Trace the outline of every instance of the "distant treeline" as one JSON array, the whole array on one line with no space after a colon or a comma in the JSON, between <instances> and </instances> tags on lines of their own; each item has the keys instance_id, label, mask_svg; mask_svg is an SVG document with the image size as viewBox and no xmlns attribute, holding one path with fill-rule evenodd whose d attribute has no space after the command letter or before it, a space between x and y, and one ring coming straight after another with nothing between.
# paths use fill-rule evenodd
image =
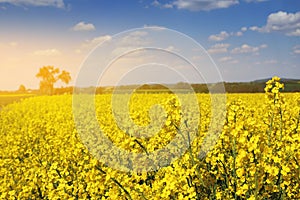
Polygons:
<instances>
[{"instance_id":1,"label":"distant treeline","mask_svg":"<svg viewBox=\"0 0 300 200\"><path fill-rule=\"evenodd\" d=\"M94 91L98 94L105 93L110 93L114 91L114 90L118 93L129 93L133 91L140 93L157 93L164 92L171 93L172 90L180 93L191 92L192 90L198 93L208 93L213 91L216 92L221 92L232 93L263 93L265 86L265 82L256 81L254 82L250 82L228 83L228 82L213 84L192 84L182 83L162 85L158 84L153 84L149 85L147 84L140 86L136 85L122 86L118 86L117 88L111 87L99 87L95 89L94 87L86 88L80 90L83 92L88 92L90 93ZM288 82L284 82L285 86L283 92L300 92L300 82L292 82L294 81Z\"/></svg>"},{"instance_id":2,"label":"distant treeline","mask_svg":"<svg viewBox=\"0 0 300 200\"><path fill-rule=\"evenodd\" d=\"M132 85L121 86L115 87L98 87L76 88L76 91L80 93L88 93L105 94L114 92L121 93L129 93L133 91L140 93L162 93L160 92L169 93L173 92L180 93L185 93L193 91L197 93L208 93L212 91L217 92L224 92L223 87L227 93L263 93L265 86L265 81L261 80L257 81L249 82L237 82L231 83L227 82L212 84L190 84L181 82L176 84L168 84L164 85L156 84ZM284 78L282 82L286 85L283 92L300 92L300 80L285 80ZM72 94L74 90L74 87L63 87L59 88L55 88L53 93L54 95L65 94ZM19 93L19 91L0 91L0 94L14 94ZM26 93L39 94L39 90L26 90Z\"/></svg>"}]
</instances>

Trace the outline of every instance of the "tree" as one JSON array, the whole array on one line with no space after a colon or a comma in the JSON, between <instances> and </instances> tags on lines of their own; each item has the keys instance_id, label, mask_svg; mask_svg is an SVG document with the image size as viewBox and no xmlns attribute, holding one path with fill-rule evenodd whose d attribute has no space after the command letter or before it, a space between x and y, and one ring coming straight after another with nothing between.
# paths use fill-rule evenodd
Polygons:
<instances>
[{"instance_id":1,"label":"tree","mask_svg":"<svg viewBox=\"0 0 300 200\"><path fill-rule=\"evenodd\" d=\"M19 87L18 92L21 93L26 93L26 88L22 83Z\"/></svg>"},{"instance_id":2,"label":"tree","mask_svg":"<svg viewBox=\"0 0 300 200\"><path fill-rule=\"evenodd\" d=\"M37 72L36 77L41 79L40 84L40 92L43 94L49 94L49 95L53 94L54 90L54 84L59 80L60 80L64 83L67 84L70 82L71 78L70 73L63 70L60 74L60 70L59 68L55 68L52 66L45 66L41 68L40 67L38 74Z\"/></svg>"}]
</instances>

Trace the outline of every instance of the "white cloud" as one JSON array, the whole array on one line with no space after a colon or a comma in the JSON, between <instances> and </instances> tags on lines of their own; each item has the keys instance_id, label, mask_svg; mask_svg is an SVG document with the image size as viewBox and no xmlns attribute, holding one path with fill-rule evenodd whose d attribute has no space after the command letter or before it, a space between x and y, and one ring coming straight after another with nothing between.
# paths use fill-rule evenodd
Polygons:
<instances>
[{"instance_id":1,"label":"white cloud","mask_svg":"<svg viewBox=\"0 0 300 200\"><path fill-rule=\"evenodd\" d=\"M168 3L164 4L160 3L158 0L154 0L151 4L152 6L161 8L165 8L169 9L174 7L172 3Z\"/></svg>"},{"instance_id":2,"label":"white cloud","mask_svg":"<svg viewBox=\"0 0 300 200\"><path fill-rule=\"evenodd\" d=\"M160 2L158 0L154 0L151 4L154 6L158 7L161 6Z\"/></svg>"},{"instance_id":3,"label":"white cloud","mask_svg":"<svg viewBox=\"0 0 300 200\"><path fill-rule=\"evenodd\" d=\"M250 2L264 2L269 0L244 0L249 3Z\"/></svg>"},{"instance_id":4,"label":"white cloud","mask_svg":"<svg viewBox=\"0 0 300 200\"><path fill-rule=\"evenodd\" d=\"M235 54L250 53L258 54L260 49L266 48L268 46L265 44L263 44L259 46L251 46L247 44L243 44L241 47L237 47L232 50L231 53Z\"/></svg>"},{"instance_id":5,"label":"white cloud","mask_svg":"<svg viewBox=\"0 0 300 200\"><path fill-rule=\"evenodd\" d=\"M265 44L263 44L258 47L261 49L269 47Z\"/></svg>"},{"instance_id":6,"label":"white cloud","mask_svg":"<svg viewBox=\"0 0 300 200\"><path fill-rule=\"evenodd\" d=\"M82 43L80 48L75 50L76 53L81 53L83 51L88 50L88 51L94 48L99 44L103 42L111 39L112 37L109 35L106 35L102 36L96 37L90 40L87 40L83 43Z\"/></svg>"},{"instance_id":7,"label":"white cloud","mask_svg":"<svg viewBox=\"0 0 300 200\"><path fill-rule=\"evenodd\" d=\"M273 65L278 63L278 61L274 59L269 59L271 60L258 61L253 64L257 65Z\"/></svg>"},{"instance_id":8,"label":"white cloud","mask_svg":"<svg viewBox=\"0 0 300 200\"><path fill-rule=\"evenodd\" d=\"M145 36L149 35L148 34L148 32L144 31L134 31L127 35L122 38L119 45L120 47L122 46L128 48L128 47L137 46L147 45L149 43L145 40Z\"/></svg>"},{"instance_id":9,"label":"white cloud","mask_svg":"<svg viewBox=\"0 0 300 200\"><path fill-rule=\"evenodd\" d=\"M227 57L223 57L218 60L221 62L225 62L233 60L233 58L229 56L225 56Z\"/></svg>"},{"instance_id":10,"label":"white cloud","mask_svg":"<svg viewBox=\"0 0 300 200\"><path fill-rule=\"evenodd\" d=\"M288 13L283 11L279 11L275 13L271 13L268 17L266 25L261 27L254 26L250 27L250 30L254 31L270 33L271 32L282 32L289 36L300 36L300 12L292 13Z\"/></svg>"},{"instance_id":11,"label":"white cloud","mask_svg":"<svg viewBox=\"0 0 300 200\"><path fill-rule=\"evenodd\" d=\"M259 31L260 29L260 28L256 26L253 26L249 27L249 30L254 31Z\"/></svg>"},{"instance_id":12,"label":"white cloud","mask_svg":"<svg viewBox=\"0 0 300 200\"><path fill-rule=\"evenodd\" d=\"M219 34L211 35L210 35L208 39L211 41L221 41L226 39L231 35L225 31L221 31Z\"/></svg>"},{"instance_id":13,"label":"white cloud","mask_svg":"<svg viewBox=\"0 0 300 200\"><path fill-rule=\"evenodd\" d=\"M300 29L297 29L288 33L286 34L289 36L300 36Z\"/></svg>"},{"instance_id":14,"label":"white cloud","mask_svg":"<svg viewBox=\"0 0 300 200\"><path fill-rule=\"evenodd\" d=\"M19 6L50 6L60 8L65 8L65 5L63 0L0 0L0 3L8 3Z\"/></svg>"},{"instance_id":15,"label":"white cloud","mask_svg":"<svg viewBox=\"0 0 300 200\"><path fill-rule=\"evenodd\" d=\"M180 50L175 47L171 45L172 46L168 46L165 50L167 51L174 52L179 52Z\"/></svg>"},{"instance_id":16,"label":"white cloud","mask_svg":"<svg viewBox=\"0 0 300 200\"><path fill-rule=\"evenodd\" d=\"M240 2L237 0L175 0L172 4L179 9L186 9L192 11L198 11L202 10L207 11L216 9L227 8L234 5L238 4Z\"/></svg>"},{"instance_id":17,"label":"white cloud","mask_svg":"<svg viewBox=\"0 0 300 200\"><path fill-rule=\"evenodd\" d=\"M166 4L165 4L161 7L166 8L173 8L173 4L168 3Z\"/></svg>"},{"instance_id":18,"label":"white cloud","mask_svg":"<svg viewBox=\"0 0 300 200\"><path fill-rule=\"evenodd\" d=\"M261 63L262 62L258 61L253 64L257 65L261 65Z\"/></svg>"},{"instance_id":19,"label":"white cloud","mask_svg":"<svg viewBox=\"0 0 300 200\"><path fill-rule=\"evenodd\" d=\"M228 48L230 45L231 44L222 43L218 43L220 44L216 44L206 51L208 51L208 53L213 54L225 53L228 52Z\"/></svg>"},{"instance_id":20,"label":"white cloud","mask_svg":"<svg viewBox=\"0 0 300 200\"><path fill-rule=\"evenodd\" d=\"M148 32L144 31L136 31L132 32L129 34L130 36L141 37L148 35Z\"/></svg>"},{"instance_id":21,"label":"white cloud","mask_svg":"<svg viewBox=\"0 0 300 200\"><path fill-rule=\"evenodd\" d=\"M235 64L238 63L238 60L237 60L230 56L224 56L226 57L221 57L219 60L220 62L227 63Z\"/></svg>"},{"instance_id":22,"label":"white cloud","mask_svg":"<svg viewBox=\"0 0 300 200\"><path fill-rule=\"evenodd\" d=\"M167 29L167 28L163 26L153 25L144 25L143 28L148 28L153 29L157 31L158 30L163 30Z\"/></svg>"},{"instance_id":23,"label":"white cloud","mask_svg":"<svg viewBox=\"0 0 300 200\"><path fill-rule=\"evenodd\" d=\"M55 49L48 49L44 50L38 50L34 52L33 51L33 55L38 56L58 56L62 54L59 50Z\"/></svg>"},{"instance_id":24,"label":"white cloud","mask_svg":"<svg viewBox=\"0 0 300 200\"><path fill-rule=\"evenodd\" d=\"M247 27L242 27L241 30L243 32L247 31Z\"/></svg>"},{"instance_id":25,"label":"white cloud","mask_svg":"<svg viewBox=\"0 0 300 200\"><path fill-rule=\"evenodd\" d=\"M297 45L293 47L293 53L296 54L300 54L300 45Z\"/></svg>"},{"instance_id":26,"label":"white cloud","mask_svg":"<svg viewBox=\"0 0 300 200\"><path fill-rule=\"evenodd\" d=\"M149 34L145 31L135 31L121 38L118 38L118 46L114 51L115 54L119 55L119 52L124 52L124 51L132 49L132 47L139 46L148 45L148 41L144 38ZM95 37L95 38L84 41L78 48L74 49L75 53L79 54L84 53L88 53L86 52L90 51L103 42L112 40L112 36L108 35L104 35L104 36Z\"/></svg>"},{"instance_id":27,"label":"white cloud","mask_svg":"<svg viewBox=\"0 0 300 200\"><path fill-rule=\"evenodd\" d=\"M239 4L240 0L174 0L170 2L165 4L158 0L154 0L151 4L153 6L161 8L172 8L183 9L191 11L208 11L216 9L221 9L228 8L235 5ZM252 2L260 2L269 1L267 0L242 0L249 3Z\"/></svg>"},{"instance_id":28,"label":"white cloud","mask_svg":"<svg viewBox=\"0 0 300 200\"><path fill-rule=\"evenodd\" d=\"M243 32L241 31L239 31L233 34L236 36L242 36L243 34Z\"/></svg>"},{"instance_id":29,"label":"white cloud","mask_svg":"<svg viewBox=\"0 0 300 200\"><path fill-rule=\"evenodd\" d=\"M273 59L269 60L265 60L264 63L265 64L276 64L279 62L277 60Z\"/></svg>"},{"instance_id":30,"label":"white cloud","mask_svg":"<svg viewBox=\"0 0 300 200\"><path fill-rule=\"evenodd\" d=\"M236 36L238 37L243 36L244 33L243 32L247 31L247 28L246 27L242 27L240 31L235 32L231 32L229 33L226 31L222 31L218 34L210 35L208 39L208 40L213 41L222 41L232 36Z\"/></svg>"},{"instance_id":31,"label":"white cloud","mask_svg":"<svg viewBox=\"0 0 300 200\"><path fill-rule=\"evenodd\" d=\"M200 61L204 59L205 59L205 57L201 55L194 55L196 56L192 56L192 59L195 61Z\"/></svg>"},{"instance_id":32,"label":"white cloud","mask_svg":"<svg viewBox=\"0 0 300 200\"><path fill-rule=\"evenodd\" d=\"M78 23L73 27L72 28L73 31L92 31L96 29L94 25L90 23L86 23L82 21Z\"/></svg>"},{"instance_id":33,"label":"white cloud","mask_svg":"<svg viewBox=\"0 0 300 200\"><path fill-rule=\"evenodd\" d=\"M300 12L293 14L294 13L290 13L279 11L280 12L270 14L268 17L266 28L266 31L271 31L284 30L289 29L300 28Z\"/></svg>"},{"instance_id":34,"label":"white cloud","mask_svg":"<svg viewBox=\"0 0 300 200\"><path fill-rule=\"evenodd\" d=\"M92 44L96 44L97 45L107 40L111 40L112 37L109 35L104 35L106 36L101 36L93 38L91 41Z\"/></svg>"}]
</instances>

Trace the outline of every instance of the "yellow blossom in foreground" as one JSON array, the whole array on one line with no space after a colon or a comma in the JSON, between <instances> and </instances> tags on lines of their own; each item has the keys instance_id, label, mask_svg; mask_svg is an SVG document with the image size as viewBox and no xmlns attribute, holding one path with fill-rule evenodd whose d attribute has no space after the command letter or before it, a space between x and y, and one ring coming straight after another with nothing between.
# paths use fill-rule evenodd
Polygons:
<instances>
[{"instance_id":1,"label":"yellow blossom in foreground","mask_svg":"<svg viewBox=\"0 0 300 200\"><path fill-rule=\"evenodd\" d=\"M300 93L282 94L284 87L277 76L266 83L265 94L227 94L226 117L221 130L216 129L213 135L207 135L210 129L212 112L211 96L207 94L197 94L200 114L199 123L193 116L197 111L184 106L190 102L191 94L181 94L180 98L173 94L133 94L127 108L122 100L123 94L117 97L118 110L112 110L111 95L97 95L95 99L97 123L93 124L89 114L79 109L82 119L80 126L86 129L86 138L81 137L74 121L72 106L72 96L43 96L26 99L20 102L6 106L0 112L0 199L254 199L300 199L300 151L300 100ZM101 127L108 139L116 146L129 152L140 154L149 154L165 147L177 136L184 137L183 142L174 144L173 154L181 147L187 147L179 158L170 161L168 165L162 166L152 171L130 172L119 171L94 157L92 153L97 152L97 148L104 148L105 154L101 155L104 159L117 161L123 157L113 152L111 146L101 143L101 139L95 130L96 125ZM197 136L190 142L189 137L193 132ZM162 161L168 162L169 157L161 157ZM137 128L136 124L143 128L144 132ZM128 166L133 163L123 160ZM153 135L147 135L149 131L153 131ZM89 142L87 148L84 141ZM196 122L197 126L190 126Z\"/></svg>"}]
</instances>

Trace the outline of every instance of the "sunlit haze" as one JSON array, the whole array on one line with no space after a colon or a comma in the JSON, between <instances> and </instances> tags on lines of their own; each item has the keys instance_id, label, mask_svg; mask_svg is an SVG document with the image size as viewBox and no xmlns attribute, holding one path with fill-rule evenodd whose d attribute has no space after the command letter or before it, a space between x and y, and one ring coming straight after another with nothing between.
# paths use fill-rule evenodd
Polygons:
<instances>
[{"instance_id":1,"label":"sunlit haze","mask_svg":"<svg viewBox=\"0 0 300 200\"><path fill-rule=\"evenodd\" d=\"M186 35L205 48L216 64L224 81L232 82L237 81L248 81L271 77L275 75L287 78L300 78L300 0L231 0L221 3L217 0L206 1L186 0L177 0L163 1L159 0L149 1L144 0L128 1L105 0L97 1L87 0L83 1L47 0L42 1L20 0L0 0L0 90L17 90L22 83L27 88L37 89L40 81L35 77L40 67L51 65L70 72L72 79L69 85L74 85L79 70L92 49L96 47L99 43L113 38L118 33L132 29L153 26L177 31ZM130 57L116 63L113 71L108 72L112 76L119 73L124 68L132 66ZM132 37L127 39L130 44L134 45L145 41L146 46L145 36L140 32ZM165 50L182 53L185 49L178 49L175 45L166 46ZM168 77L166 82L178 82L177 78ZM201 55L196 54L192 56L195 61L201 59ZM139 63L137 56L133 62ZM61 83L57 83L58 88ZM108 80L107 85L111 84Z\"/></svg>"}]
</instances>

